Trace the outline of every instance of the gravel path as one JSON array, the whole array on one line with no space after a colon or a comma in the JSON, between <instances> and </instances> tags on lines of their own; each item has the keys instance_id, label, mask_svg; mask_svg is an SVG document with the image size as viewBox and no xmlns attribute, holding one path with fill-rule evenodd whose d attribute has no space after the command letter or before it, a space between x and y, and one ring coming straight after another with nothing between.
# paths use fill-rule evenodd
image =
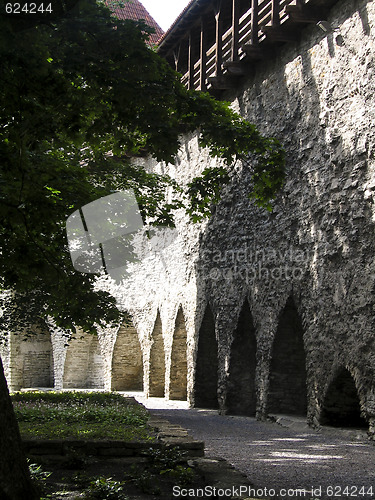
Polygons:
<instances>
[{"instance_id":1,"label":"gravel path","mask_svg":"<svg viewBox=\"0 0 375 500\"><path fill-rule=\"evenodd\" d=\"M143 399L142 403L151 408L152 413L173 423L181 425L196 439L206 441L206 456L224 458L247 476L258 492L257 496L275 498L315 498L319 499L338 498L348 499L357 498L369 500L375 498L375 445L363 439L355 439L338 430L319 433L297 423L296 428L287 428L271 422L258 422L255 418L243 417L221 416L212 410L180 409L178 407L159 409L157 403Z\"/></svg>"}]
</instances>

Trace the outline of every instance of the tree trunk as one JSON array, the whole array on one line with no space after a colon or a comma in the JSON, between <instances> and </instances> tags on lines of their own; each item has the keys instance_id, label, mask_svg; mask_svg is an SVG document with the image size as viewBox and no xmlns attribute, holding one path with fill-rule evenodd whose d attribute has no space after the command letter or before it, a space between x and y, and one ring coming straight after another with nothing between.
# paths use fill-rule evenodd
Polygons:
<instances>
[{"instance_id":1,"label":"tree trunk","mask_svg":"<svg viewBox=\"0 0 375 500\"><path fill-rule=\"evenodd\" d=\"M35 487L32 483L25 455L23 449L19 430L8 389L3 369L1 358L0 359L0 500L36 500L40 498Z\"/></svg>"}]
</instances>

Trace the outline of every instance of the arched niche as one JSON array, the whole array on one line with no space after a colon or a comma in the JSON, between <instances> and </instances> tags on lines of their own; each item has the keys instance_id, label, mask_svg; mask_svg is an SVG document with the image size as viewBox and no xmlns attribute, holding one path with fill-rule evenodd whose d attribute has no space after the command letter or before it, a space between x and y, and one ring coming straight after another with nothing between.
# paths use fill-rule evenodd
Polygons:
<instances>
[{"instance_id":1,"label":"arched niche","mask_svg":"<svg viewBox=\"0 0 375 500\"><path fill-rule=\"evenodd\" d=\"M180 308L176 317L171 356L170 383L169 390L169 398L173 400L187 400L187 333L182 308Z\"/></svg>"},{"instance_id":2,"label":"arched niche","mask_svg":"<svg viewBox=\"0 0 375 500\"><path fill-rule=\"evenodd\" d=\"M214 409L218 408L217 386L218 382L218 349L215 330L215 321L210 306L207 305L198 336L198 341L195 372L194 391L194 406L200 408L209 408Z\"/></svg>"},{"instance_id":3,"label":"arched niche","mask_svg":"<svg viewBox=\"0 0 375 500\"><path fill-rule=\"evenodd\" d=\"M228 414L254 416L256 411L256 385L255 381L256 365L256 342L255 329L248 301L245 300L239 316L237 326L234 332L233 339L231 347L227 391L226 404Z\"/></svg>"},{"instance_id":4,"label":"arched niche","mask_svg":"<svg viewBox=\"0 0 375 500\"><path fill-rule=\"evenodd\" d=\"M103 357L101 353L97 335L89 334L83 334L77 333L75 338L71 339L68 346L67 351L64 368L63 385L64 388L95 388L100 389L104 388L104 364Z\"/></svg>"},{"instance_id":5,"label":"arched niche","mask_svg":"<svg viewBox=\"0 0 375 500\"><path fill-rule=\"evenodd\" d=\"M270 366L268 404L268 413L299 415L304 416L307 412L306 362L306 356L304 348L303 333L303 327L296 307L292 298L289 298L281 314L278 327L274 341Z\"/></svg>"},{"instance_id":6,"label":"arched niche","mask_svg":"<svg viewBox=\"0 0 375 500\"><path fill-rule=\"evenodd\" d=\"M361 416L360 403L354 379L348 370L342 367L337 372L335 376L329 385L325 396L320 416L320 424L337 427L350 427L361 428L368 427L366 420Z\"/></svg>"},{"instance_id":7,"label":"arched niche","mask_svg":"<svg viewBox=\"0 0 375 500\"><path fill-rule=\"evenodd\" d=\"M143 360L141 348L137 331L132 323L124 323L119 329L114 348L112 361L111 384L112 390L123 391L143 391Z\"/></svg>"},{"instance_id":8,"label":"arched niche","mask_svg":"<svg viewBox=\"0 0 375 500\"><path fill-rule=\"evenodd\" d=\"M149 397L164 397L165 393L165 350L162 329L162 324L159 311L158 311L152 334L151 341L150 361L149 368Z\"/></svg>"},{"instance_id":9,"label":"arched niche","mask_svg":"<svg viewBox=\"0 0 375 500\"><path fill-rule=\"evenodd\" d=\"M25 388L38 388L36 387L51 388L54 386L54 371L53 352L51 340L51 336L48 330L42 330L28 337L21 336L20 349L22 360L22 379L21 386Z\"/></svg>"}]
</instances>

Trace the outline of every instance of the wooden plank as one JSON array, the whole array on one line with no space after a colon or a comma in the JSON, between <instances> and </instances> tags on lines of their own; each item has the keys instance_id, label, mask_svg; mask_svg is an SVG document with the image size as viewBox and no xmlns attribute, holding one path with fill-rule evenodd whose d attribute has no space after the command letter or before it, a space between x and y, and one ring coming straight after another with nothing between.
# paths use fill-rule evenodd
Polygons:
<instances>
[{"instance_id":1,"label":"wooden plank","mask_svg":"<svg viewBox=\"0 0 375 500\"><path fill-rule=\"evenodd\" d=\"M271 15L271 22L272 26L279 26L280 24L280 0L272 0Z\"/></svg>"},{"instance_id":2,"label":"wooden plank","mask_svg":"<svg viewBox=\"0 0 375 500\"><path fill-rule=\"evenodd\" d=\"M188 88L189 90L194 89L194 70L193 49L193 36L192 29L189 34L188 43Z\"/></svg>"},{"instance_id":3,"label":"wooden plank","mask_svg":"<svg viewBox=\"0 0 375 500\"><path fill-rule=\"evenodd\" d=\"M232 0L232 47L231 60L236 62L239 58L239 54L238 52L239 46L239 30L240 8L240 0Z\"/></svg>"},{"instance_id":4,"label":"wooden plank","mask_svg":"<svg viewBox=\"0 0 375 500\"><path fill-rule=\"evenodd\" d=\"M215 45L216 45L215 68L215 76L222 76L222 47L223 29L223 25L221 17L221 0L217 4L217 10L215 15L216 25L216 40Z\"/></svg>"},{"instance_id":5,"label":"wooden plank","mask_svg":"<svg viewBox=\"0 0 375 500\"><path fill-rule=\"evenodd\" d=\"M242 46L243 51L246 53L246 58L251 60L254 61L265 59L271 56L272 54L272 50L268 47L266 48L262 47L262 44L258 45L246 44Z\"/></svg>"},{"instance_id":6,"label":"wooden plank","mask_svg":"<svg viewBox=\"0 0 375 500\"><path fill-rule=\"evenodd\" d=\"M303 24L315 23L319 20L324 19L327 12L325 2L330 4L333 0L247 0L248 10L240 15L244 0L210 0L211 12L207 8L202 11L201 16L190 30L181 45L181 41L174 48L173 52L176 69L185 72L185 84L190 88L196 88L204 91L216 89L216 92L230 88L239 81L240 77L247 74L253 70L253 62L272 56L275 47L281 42L289 42L298 39ZM227 28L224 34L224 24ZM208 46L209 40L212 46Z\"/></svg>"},{"instance_id":7,"label":"wooden plank","mask_svg":"<svg viewBox=\"0 0 375 500\"><path fill-rule=\"evenodd\" d=\"M207 89L206 77L207 65L207 41L206 24L207 26L206 20L204 15L201 19L201 26L200 49L200 84L199 86L201 91L206 91Z\"/></svg>"},{"instance_id":8,"label":"wooden plank","mask_svg":"<svg viewBox=\"0 0 375 500\"><path fill-rule=\"evenodd\" d=\"M178 47L174 50L173 54L175 65L175 69L178 73L179 69L179 63L181 48L181 42Z\"/></svg>"},{"instance_id":9,"label":"wooden plank","mask_svg":"<svg viewBox=\"0 0 375 500\"><path fill-rule=\"evenodd\" d=\"M250 42L253 46L254 45L258 44L259 40L258 35L259 28L258 17L258 0L251 0L251 29Z\"/></svg>"}]
</instances>

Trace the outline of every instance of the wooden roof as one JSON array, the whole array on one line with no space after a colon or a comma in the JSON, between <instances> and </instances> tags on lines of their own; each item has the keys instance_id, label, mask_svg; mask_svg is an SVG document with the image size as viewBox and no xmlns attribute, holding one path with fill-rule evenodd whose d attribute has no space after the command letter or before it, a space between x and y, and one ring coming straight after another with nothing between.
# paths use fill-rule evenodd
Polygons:
<instances>
[{"instance_id":1,"label":"wooden roof","mask_svg":"<svg viewBox=\"0 0 375 500\"><path fill-rule=\"evenodd\" d=\"M171 48L182 35L185 36L186 32L194 25L199 17L208 10L212 9L213 1L211 0L191 0L167 31L163 35L159 41L159 54L164 55Z\"/></svg>"},{"instance_id":2,"label":"wooden roof","mask_svg":"<svg viewBox=\"0 0 375 500\"><path fill-rule=\"evenodd\" d=\"M105 3L110 10L112 11L114 16L119 19L124 20L128 19L133 20L144 20L148 26L154 28L155 33L151 34L150 39L151 44L156 45L165 32L162 29L152 17L145 8L139 0L130 0L121 1L105 0Z\"/></svg>"}]
</instances>

